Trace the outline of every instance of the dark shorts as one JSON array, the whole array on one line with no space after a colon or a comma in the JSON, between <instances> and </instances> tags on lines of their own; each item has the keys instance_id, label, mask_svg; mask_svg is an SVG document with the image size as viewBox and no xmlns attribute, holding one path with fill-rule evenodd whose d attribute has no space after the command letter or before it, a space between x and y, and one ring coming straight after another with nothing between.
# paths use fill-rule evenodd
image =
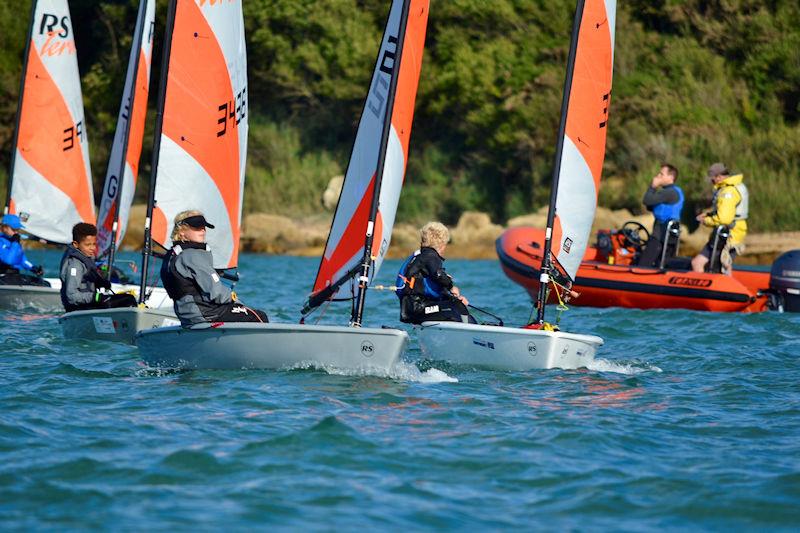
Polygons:
<instances>
[{"instance_id":1,"label":"dark shorts","mask_svg":"<svg viewBox=\"0 0 800 533\"><path fill-rule=\"evenodd\" d=\"M710 260L713 246L712 242L708 242L700 252L700 254ZM729 252L733 261L737 256L737 251L735 247L731 247ZM719 247L717 254L721 253L722 247Z\"/></svg>"}]
</instances>

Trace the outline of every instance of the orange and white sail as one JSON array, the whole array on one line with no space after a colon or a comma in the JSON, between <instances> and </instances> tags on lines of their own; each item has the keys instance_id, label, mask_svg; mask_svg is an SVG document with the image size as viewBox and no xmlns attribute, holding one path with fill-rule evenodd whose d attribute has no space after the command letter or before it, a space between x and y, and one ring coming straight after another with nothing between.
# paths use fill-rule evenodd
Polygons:
<instances>
[{"instance_id":1,"label":"orange and white sail","mask_svg":"<svg viewBox=\"0 0 800 533\"><path fill-rule=\"evenodd\" d=\"M72 22L67 0L37 0L32 7L32 19L25 61L11 166L9 196L6 207L7 211L19 215L29 233L52 242L71 243L71 227L79 221L94 223L95 216L88 143Z\"/></svg>"},{"instance_id":2,"label":"orange and white sail","mask_svg":"<svg viewBox=\"0 0 800 533\"><path fill-rule=\"evenodd\" d=\"M597 204L597 197L605 154L608 117L611 96L616 8L616 0L585 0L580 21L568 103L555 206L555 218L552 230L552 255L566 275L574 281L588 242Z\"/></svg>"},{"instance_id":3,"label":"orange and white sail","mask_svg":"<svg viewBox=\"0 0 800 533\"><path fill-rule=\"evenodd\" d=\"M156 139L158 153L152 221L152 238L168 248L171 244L169 236L175 215L184 210L199 209L215 227L207 236L217 268L231 268L237 265L245 174L248 126L247 64L244 26L241 0L172 0L170 8L174 13L174 23L167 33L171 36L160 138Z\"/></svg>"},{"instance_id":4,"label":"orange and white sail","mask_svg":"<svg viewBox=\"0 0 800 533\"><path fill-rule=\"evenodd\" d=\"M408 149L415 102L423 55L430 0L393 0L361 118L332 227L312 292L323 297L311 298L312 305L330 297L338 287L355 275L364 256L366 235L372 231L373 243L371 255L374 266L370 272L370 281L377 275L389 246L408 158ZM369 220L373 205L384 125L387 120L391 122L386 148L385 162L379 189L378 208L374 223ZM393 108L386 111L392 77L396 70L398 76ZM401 25L406 22L402 46L399 46Z\"/></svg>"},{"instance_id":5,"label":"orange and white sail","mask_svg":"<svg viewBox=\"0 0 800 533\"><path fill-rule=\"evenodd\" d=\"M103 257L109 253L112 243L112 236L115 217L118 221L116 239L116 246L123 240L133 199L138 172L144 134L145 118L148 98L155 25L155 0L141 0L129 58L128 67L118 119L98 215L98 257ZM120 169L124 169L124 173L120 179Z\"/></svg>"}]
</instances>

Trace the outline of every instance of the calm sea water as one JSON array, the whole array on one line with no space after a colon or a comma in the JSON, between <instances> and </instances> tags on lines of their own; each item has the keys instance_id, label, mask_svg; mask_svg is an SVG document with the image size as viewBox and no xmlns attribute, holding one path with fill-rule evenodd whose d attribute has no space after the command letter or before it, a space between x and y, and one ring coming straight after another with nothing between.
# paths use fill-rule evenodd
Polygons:
<instances>
[{"instance_id":1,"label":"calm sea water","mask_svg":"<svg viewBox=\"0 0 800 533\"><path fill-rule=\"evenodd\" d=\"M606 342L593 368L574 371L495 372L422 361L414 338L404 364L391 376L348 376L314 370L159 373L143 367L134 347L99 342L63 340L56 317L0 312L0 525L1 529L244 530L259 527L325 530L551 529L652 531L665 529L795 529L800 523L800 315L728 315L681 311L572 309L561 319L564 329L603 336ZM243 301L267 310L273 321L295 321L316 270L318 260L246 255L240 261L244 280L236 287ZM511 325L525 321L531 308L523 291L504 277L496 261L452 261L447 265L474 304L496 311ZM368 296L367 325L397 324L397 299L389 292L373 292ZM324 323L345 324L349 305L326 313ZM60 256L53 252L31 252L53 272ZM388 261L379 280L391 285L399 261Z\"/></svg>"}]
</instances>

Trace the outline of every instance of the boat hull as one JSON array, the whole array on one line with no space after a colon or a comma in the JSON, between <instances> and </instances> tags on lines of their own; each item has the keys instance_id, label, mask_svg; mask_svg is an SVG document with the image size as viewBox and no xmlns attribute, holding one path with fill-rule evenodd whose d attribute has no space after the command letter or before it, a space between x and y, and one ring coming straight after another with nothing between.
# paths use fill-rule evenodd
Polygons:
<instances>
[{"instance_id":1,"label":"boat hull","mask_svg":"<svg viewBox=\"0 0 800 533\"><path fill-rule=\"evenodd\" d=\"M140 331L163 327L179 325L179 321L172 310L164 309L156 309L132 307L128 308L102 309L75 311L62 315L59 319L64 337L72 339L103 340L133 344L135 334Z\"/></svg>"},{"instance_id":2,"label":"boat hull","mask_svg":"<svg viewBox=\"0 0 800 533\"><path fill-rule=\"evenodd\" d=\"M538 330L448 322L426 322L416 327L421 351L426 358L459 364L499 370L516 371L559 368L570 369L585 367L594 360L596 352L603 343L603 339L596 336Z\"/></svg>"},{"instance_id":3,"label":"boat hull","mask_svg":"<svg viewBox=\"0 0 800 533\"><path fill-rule=\"evenodd\" d=\"M597 260L597 249L589 247L579 268L573 288L581 295L571 301L571 305L597 307L624 307L644 309L677 308L719 312L759 312L767 310L769 301L766 291L769 287L769 272L734 270L733 276L678 270L660 270L656 268L610 265ZM497 252L504 272L513 281L524 287L534 299L538 291L541 254L544 231L532 228L513 228L503 233L497 242Z\"/></svg>"},{"instance_id":4,"label":"boat hull","mask_svg":"<svg viewBox=\"0 0 800 533\"><path fill-rule=\"evenodd\" d=\"M401 330L389 329L283 324L226 323L221 325L202 325L191 328L173 327L140 332L135 339L144 362L153 367L176 369L282 369L305 367L331 368L368 373L389 373L399 360L408 342L408 334Z\"/></svg>"},{"instance_id":5,"label":"boat hull","mask_svg":"<svg viewBox=\"0 0 800 533\"><path fill-rule=\"evenodd\" d=\"M52 285L48 287L25 285L0 285L0 309L12 311L30 311L50 314L64 312L60 297L61 280L57 278L45 278ZM167 294L165 289L161 287L150 288L150 296L146 302L149 308L173 309L173 303ZM130 293L137 297L140 288L136 285L122 284L112 284L112 291L116 293Z\"/></svg>"}]
</instances>

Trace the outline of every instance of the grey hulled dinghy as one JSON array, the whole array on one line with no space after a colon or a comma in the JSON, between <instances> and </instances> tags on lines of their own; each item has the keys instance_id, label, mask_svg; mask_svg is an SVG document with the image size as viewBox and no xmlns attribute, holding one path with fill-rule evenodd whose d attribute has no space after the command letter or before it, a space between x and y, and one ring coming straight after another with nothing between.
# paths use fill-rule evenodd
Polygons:
<instances>
[{"instance_id":1,"label":"grey hulled dinghy","mask_svg":"<svg viewBox=\"0 0 800 533\"><path fill-rule=\"evenodd\" d=\"M558 331L543 320L551 281L559 299L569 291L586 248L596 207L597 195L605 152L607 120L612 79L615 3L601 0L578 0L576 8L563 97L547 223L539 292L536 303L537 316L532 329L452 323L424 323L418 329L421 352L428 358L505 370L517 370L584 367L591 363L603 341L600 337Z\"/></svg>"},{"instance_id":2,"label":"grey hulled dinghy","mask_svg":"<svg viewBox=\"0 0 800 533\"><path fill-rule=\"evenodd\" d=\"M455 364L510 371L521 371L537 369L573 369L585 367L594 360L595 354L603 343L603 339L597 336L551 331L449 322L425 322L420 326L415 326L423 357L445 361Z\"/></svg>"},{"instance_id":3,"label":"grey hulled dinghy","mask_svg":"<svg viewBox=\"0 0 800 533\"><path fill-rule=\"evenodd\" d=\"M362 115L333 222L311 295L303 311L305 315L334 298L340 287L347 283L359 286L349 326L233 323L203 324L189 328L173 327L140 332L135 339L142 357L148 365L165 368L228 369L250 368L269 369L318 367L383 375L390 373L400 359L408 343L408 333L399 329L361 327L367 287L379 269L388 248L406 165L414 103L421 65L428 11L428 0L393 0ZM201 203L198 198L194 205L208 214L213 202ZM215 6L216 17L225 9L233 10L238 4ZM217 152L211 147L203 147L213 154ZM182 60L173 55L171 61ZM158 205L166 205L159 198Z\"/></svg>"},{"instance_id":4,"label":"grey hulled dinghy","mask_svg":"<svg viewBox=\"0 0 800 533\"><path fill-rule=\"evenodd\" d=\"M75 311L62 315L59 319L65 338L103 340L133 344L136 332L162 327L174 326L180 323L171 309L155 309L138 307L111 309Z\"/></svg>"},{"instance_id":5,"label":"grey hulled dinghy","mask_svg":"<svg viewBox=\"0 0 800 533\"><path fill-rule=\"evenodd\" d=\"M46 279L52 286L18 285L0 285L0 309L13 311L47 313L55 313L63 311L60 295L60 280Z\"/></svg>"},{"instance_id":6,"label":"grey hulled dinghy","mask_svg":"<svg viewBox=\"0 0 800 533\"><path fill-rule=\"evenodd\" d=\"M408 335L403 331L394 329L358 328L343 326L320 326L285 324L226 323L221 325L204 324L190 328L172 327L139 333L136 341L145 362L150 366L164 368L203 369L285 369L315 367L342 369L371 374L385 374L391 371L408 344Z\"/></svg>"}]
</instances>

